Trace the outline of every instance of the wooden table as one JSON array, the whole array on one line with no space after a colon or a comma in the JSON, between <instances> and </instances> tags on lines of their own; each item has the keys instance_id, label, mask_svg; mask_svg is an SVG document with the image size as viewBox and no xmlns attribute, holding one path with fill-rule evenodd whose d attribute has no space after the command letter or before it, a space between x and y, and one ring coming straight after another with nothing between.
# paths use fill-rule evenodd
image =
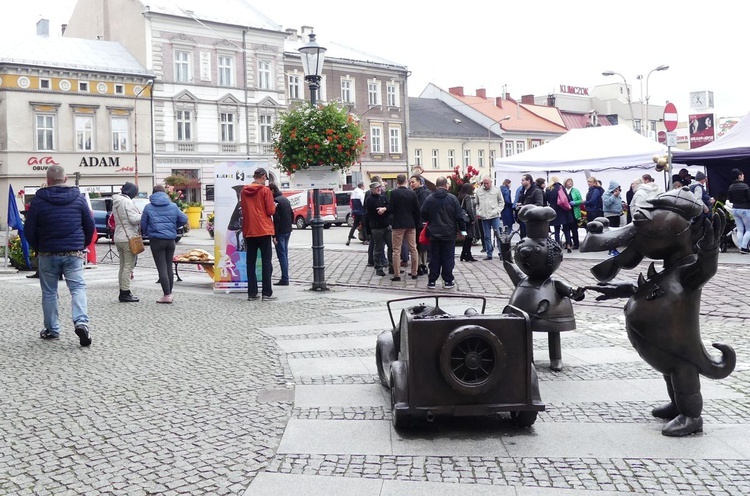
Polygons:
<instances>
[{"instance_id":1,"label":"wooden table","mask_svg":"<svg viewBox=\"0 0 750 496\"><path fill-rule=\"evenodd\" d=\"M178 268L180 264L195 265L201 266L203 269L211 278L213 281L214 275L214 262L206 261L185 261L173 259L174 271L177 277L177 281L182 281L179 275Z\"/></svg>"}]
</instances>

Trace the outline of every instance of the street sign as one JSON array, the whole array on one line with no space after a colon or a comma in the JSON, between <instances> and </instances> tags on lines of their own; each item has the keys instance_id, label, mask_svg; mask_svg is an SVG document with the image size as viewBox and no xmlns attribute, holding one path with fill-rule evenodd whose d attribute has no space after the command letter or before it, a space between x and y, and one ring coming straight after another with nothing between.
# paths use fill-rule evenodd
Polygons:
<instances>
[{"instance_id":1,"label":"street sign","mask_svg":"<svg viewBox=\"0 0 750 496\"><path fill-rule=\"evenodd\" d=\"M663 118L664 124L667 131L671 132L675 130L678 122L678 118L676 106L672 103L667 103L664 109Z\"/></svg>"},{"instance_id":2,"label":"street sign","mask_svg":"<svg viewBox=\"0 0 750 496\"><path fill-rule=\"evenodd\" d=\"M667 137L667 133L664 131L659 131L657 134L658 142L663 144L666 143Z\"/></svg>"},{"instance_id":3,"label":"street sign","mask_svg":"<svg viewBox=\"0 0 750 496\"><path fill-rule=\"evenodd\" d=\"M677 133L673 132L668 132L670 133L666 133L666 145L669 147L676 147L677 145Z\"/></svg>"}]
</instances>

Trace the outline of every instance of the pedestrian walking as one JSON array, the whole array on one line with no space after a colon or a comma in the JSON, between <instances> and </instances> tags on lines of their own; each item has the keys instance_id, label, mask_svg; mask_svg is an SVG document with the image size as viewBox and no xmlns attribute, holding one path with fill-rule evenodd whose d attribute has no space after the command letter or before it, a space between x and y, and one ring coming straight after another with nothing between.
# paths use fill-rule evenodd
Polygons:
<instances>
[{"instance_id":1,"label":"pedestrian walking","mask_svg":"<svg viewBox=\"0 0 750 496\"><path fill-rule=\"evenodd\" d=\"M173 300L174 273L172 267L176 243L177 229L188 222L187 216L170 199L162 185L157 185L149 199L149 203L144 208L141 218L141 232L144 237L148 237L151 252L159 275L159 282L164 295L156 301L162 304L171 304Z\"/></svg>"},{"instance_id":2,"label":"pedestrian walking","mask_svg":"<svg viewBox=\"0 0 750 496\"><path fill-rule=\"evenodd\" d=\"M276 205L272 192L266 185L268 178L267 170L258 167L254 172L252 183L244 186L241 193L242 223L242 232L245 239L248 292L248 300L255 300L259 299L258 290L258 284L255 267L258 251L260 252L262 267L262 284L261 293L263 301L276 300L272 288L272 272L271 253L272 239L274 235L274 224L272 218L276 209Z\"/></svg>"},{"instance_id":3,"label":"pedestrian walking","mask_svg":"<svg viewBox=\"0 0 750 496\"><path fill-rule=\"evenodd\" d=\"M746 254L750 253L750 186L744 182L744 176L743 172L736 168L731 171L733 180L728 189L728 199L733 205L733 214L735 218L737 233L737 241L740 254Z\"/></svg>"},{"instance_id":4,"label":"pedestrian walking","mask_svg":"<svg viewBox=\"0 0 750 496\"><path fill-rule=\"evenodd\" d=\"M138 302L139 298L133 295L130 289L131 277L136 261L136 255L130 251L129 239L135 236L141 236L140 227L142 214L133 201L139 191L138 186L130 182L126 182L121 188L121 193L112 196L112 215L115 220L115 226L113 239L118 253L119 263L118 281L119 285L119 302Z\"/></svg>"},{"instance_id":5,"label":"pedestrian walking","mask_svg":"<svg viewBox=\"0 0 750 496\"><path fill-rule=\"evenodd\" d=\"M430 253L428 289L435 289L437 278L442 277L445 289L451 289L455 287L453 272L455 261L455 248L457 233L457 225L462 235L466 236L465 224L462 218L461 207L456 197L448 192L447 179L441 176L435 181L436 189L427 199L421 209L421 218L429 224Z\"/></svg>"},{"instance_id":6,"label":"pedestrian walking","mask_svg":"<svg viewBox=\"0 0 750 496\"><path fill-rule=\"evenodd\" d=\"M68 187L66 174L64 168L58 165L52 165L46 171L47 187L38 190L28 209L24 229L29 245L37 252L40 284L42 293L42 308L44 320L44 328L40 333L41 338L47 340L58 340L61 329L58 310L58 279L63 275L71 297L72 318L75 332L82 347L88 347L91 343L87 305L86 283L83 274L84 249L93 239L95 228L93 217L85 199L78 187Z\"/></svg>"},{"instance_id":7,"label":"pedestrian walking","mask_svg":"<svg viewBox=\"0 0 750 496\"><path fill-rule=\"evenodd\" d=\"M417 195L419 202L420 210L424 203L431 193L427 187L426 187L424 178L419 175L412 175L410 178L410 186ZM417 274L420 275L427 275L427 265L429 245L424 245L419 243L417 248L418 252L419 262ZM424 227L424 222L422 221L421 215L416 234L418 240Z\"/></svg>"},{"instance_id":8,"label":"pedestrian walking","mask_svg":"<svg viewBox=\"0 0 750 496\"><path fill-rule=\"evenodd\" d=\"M346 245L349 246L352 239L355 239L354 233L356 232L357 228L361 226L365 212L364 209L364 198L365 194L364 187L364 182L360 181L352 192L350 199L350 206L353 222L347 238Z\"/></svg>"},{"instance_id":9,"label":"pedestrian walking","mask_svg":"<svg viewBox=\"0 0 750 496\"><path fill-rule=\"evenodd\" d=\"M288 259L288 246L292 230L293 212L290 201L282 193L276 184L270 183L269 187L273 195L276 208L273 218L274 230L273 242L279 263L281 274L281 278L273 285L284 286L289 286Z\"/></svg>"}]
</instances>

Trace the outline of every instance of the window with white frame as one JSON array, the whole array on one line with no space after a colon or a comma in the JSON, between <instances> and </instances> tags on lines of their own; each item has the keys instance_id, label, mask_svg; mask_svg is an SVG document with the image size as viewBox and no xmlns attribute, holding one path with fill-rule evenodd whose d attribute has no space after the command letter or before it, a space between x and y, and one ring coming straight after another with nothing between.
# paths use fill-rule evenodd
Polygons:
<instances>
[{"instance_id":1,"label":"window with white frame","mask_svg":"<svg viewBox=\"0 0 750 496\"><path fill-rule=\"evenodd\" d=\"M89 115L76 115L74 119L76 139L76 151L89 151L93 150L93 141L94 117Z\"/></svg>"},{"instance_id":2,"label":"window with white frame","mask_svg":"<svg viewBox=\"0 0 750 496\"><path fill-rule=\"evenodd\" d=\"M513 154L514 146L514 142L512 141L505 141L505 155L506 157L514 155Z\"/></svg>"},{"instance_id":3,"label":"window with white frame","mask_svg":"<svg viewBox=\"0 0 750 496\"><path fill-rule=\"evenodd\" d=\"M452 169L455 167L455 150L451 149L449 150L448 151L448 167Z\"/></svg>"},{"instance_id":4,"label":"window with white frame","mask_svg":"<svg viewBox=\"0 0 750 496\"><path fill-rule=\"evenodd\" d=\"M303 96L302 89L302 77L297 74L288 74L288 95L289 99L301 100Z\"/></svg>"},{"instance_id":5,"label":"window with white frame","mask_svg":"<svg viewBox=\"0 0 750 496\"><path fill-rule=\"evenodd\" d=\"M399 83L387 83L387 107L400 107Z\"/></svg>"},{"instance_id":6,"label":"window with white frame","mask_svg":"<svg viewBox=\"0 0 750 496\"><path fill-rule=\"evenodd\" d=\"M188 83L191 79L191 67L190 52L181 50L177 50L175 53L175 67L174 78L176 82Z\"/></svg>"},{"instance_id":7,"label":"window with white frame","mask_svg":"<svg viewBox=\"0 0 750 496\"><path fill-rule=\"evenodd\" d=\"M369 106L374 106L381 105L381 85L380 81L374 80L368 82L368 102Z\"/></svg>"},{"instance_id":8,"label":"window with white frame","mask_svg":"<svg viewBox=\"0 0 750 496\"><path fill-rule=\"evenodd\" d=\"M382 132L383 130L381 126L371 126L370 131L370 147L371 153L383 153L382 144Z\"/></svg>"},{"instance_id":9,"label":"window with white frame","mask_svg":"<svg viewBox=\"0 0 750 496\"><path fill-rule=\"evenodd\" d=\"M271 62L267 61L260 60L258 63L258 88L268 90L272 89L272 75Z\"/></svg>"},{"instance_id":10,"label":"window with white frame","mask_svg":"<svg viewBox=\"0 0 750 496\"><path fill-rule=\"evenodd\" d=\"M55 150L55 130L56 116L53 114L48 114L36 113L36 134L37 150L42 151Z\"/></svg>"},{"instance_id":11,"label":"window with white frame","mask_svg":"<svg viewBox=\"0 0 750 496\"><path fill-rule=\"evenodd\" d=\"M463 155L463 166L467 168L470 164L471 160L471 151L467 149L465 149Z\"/></svg>"},{"instance_id":12,"label":"window with white frame","mask_svg":"<svg viewBox=\"0 0 750 496\"><path fill-rule=\"evenodd\" d=\"M219 85L222 86L234 86L234 58L229 55L221 55L218 57Z\"/></svg>"},{"instance_id":13,"label":"window with white frame","mask_svg":"<svg viewBox=\"0 0 750 496\"><path fill-rule=\"evenodd\" d=\"M230 143L235 141L235 114L230 112L220 112L220 122L221 142Z\"/></svg>"},{"instance_id":14,"label":"window with white frame","mask_svg":"<svg viewBox=\"0 0 750 496\"><path fill-rule=\"evenodd\" d=\"M479 149L478 152L478 157L477 159L478 167L482 168L485 166L484 161L485 157L484 156L484 151L483 149Z\"/></svg>"},{"instance_id":15,"label":"window with white frame","mask_svg":"<svg viewBox=\"0 0 750 496\"><path fill-rule=\"evenodd\" d=\"M341 78L341 101L344 103L355 103L354 98L354 80L347 78Z\"/></svg>"},{"instance_id":16,"label":"window with white frame","mask_svg":"<svg viewBox=\"0 0 750 496\"><path fill-rule=\"evenodd\" d=\"M490 150L489 155L490 165L494 164L495 158L496 158L496 154L495 150Z\"/></svg>"},{"instance_id":17,"label":"window with white frame","mask_svg":"<svg viewBox=\"0 0 750 496\"><path fill-rule=\"evenodd\" d=\"M129 148L129 132L128 117L118 116L111 116L112 151L127 151Z\"/></svg>"},{"instance_id":18,"label":"window with white frame","mask_svg":"<svg viewBox=\"0 0 750 496\"><path fill-rule=\"evenodd\" d=\"M192 112L189 110L176 110L176 119L177 141L192 141L193 137L192 128Z\"/></svg>"},{"instance_id":19,"label":"window with white frame","mask_svg":"<svg viewBox=\"0 0 750 496\"><path fill-rule=\"evenodd\" d=\"M432 149L431 158L431 162L432 166L435 170L439 168L439 150L437 149Z\"/></svg>"},{"instance_id":20,"label":"window with white frame","mask_svg":"<svg viewBox=\"0 0 750 496\"><path fill-rule=\"evenodd\" d=\"M272 130L273 126L272 117L271 115L265 115L261 114L259 117L260 137L260 143L271 143L273 140Z\"/></svg>"},{"instance_id":21,"label":"window with white frame","mask_svg":"<svg viewBox=\"0 0 750 496\"><path fill-rule=\"evenodd\" d=\"M422 166L422 150L420 149L415 149L414 152L414 157L415 165L418 166Z\"/></svg>"},{"instance_id":22,"label":"window with white frame","mask_svg":"<svg viewBox=\"0 0 750 496\"><path fill-rule=\"evenodd\" d=\"M516 154L519 154L524 152L525 150L525 141L519 140L520 141L516 141Z\"/></svg>"},{"instance_id":23,"label":"window with white frame","mask_svg":"<svg viewBox=\"0 0 750 496\"><path fill-rule=\"evenodd\" d=\"M390 153L395 154L401 153L401 127L389 127L389 137Z\"/></svg>"}]
</instances>

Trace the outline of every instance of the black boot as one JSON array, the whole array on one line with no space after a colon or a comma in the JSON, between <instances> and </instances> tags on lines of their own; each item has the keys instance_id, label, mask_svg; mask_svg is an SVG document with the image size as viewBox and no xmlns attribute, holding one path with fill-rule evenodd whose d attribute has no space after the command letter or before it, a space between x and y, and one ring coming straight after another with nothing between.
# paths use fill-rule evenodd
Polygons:
<instances>
[{"instance_id":1,"label":"black boot","mask_svg":"<svg viewBox=\"0 0 750 496\"><path fill-rule=\"evenodd\" d=\"M135 297L129 290L127 291L120 290L119 301L122 302L138 302L139 298Z\"/></svg>"}]
</instances>

